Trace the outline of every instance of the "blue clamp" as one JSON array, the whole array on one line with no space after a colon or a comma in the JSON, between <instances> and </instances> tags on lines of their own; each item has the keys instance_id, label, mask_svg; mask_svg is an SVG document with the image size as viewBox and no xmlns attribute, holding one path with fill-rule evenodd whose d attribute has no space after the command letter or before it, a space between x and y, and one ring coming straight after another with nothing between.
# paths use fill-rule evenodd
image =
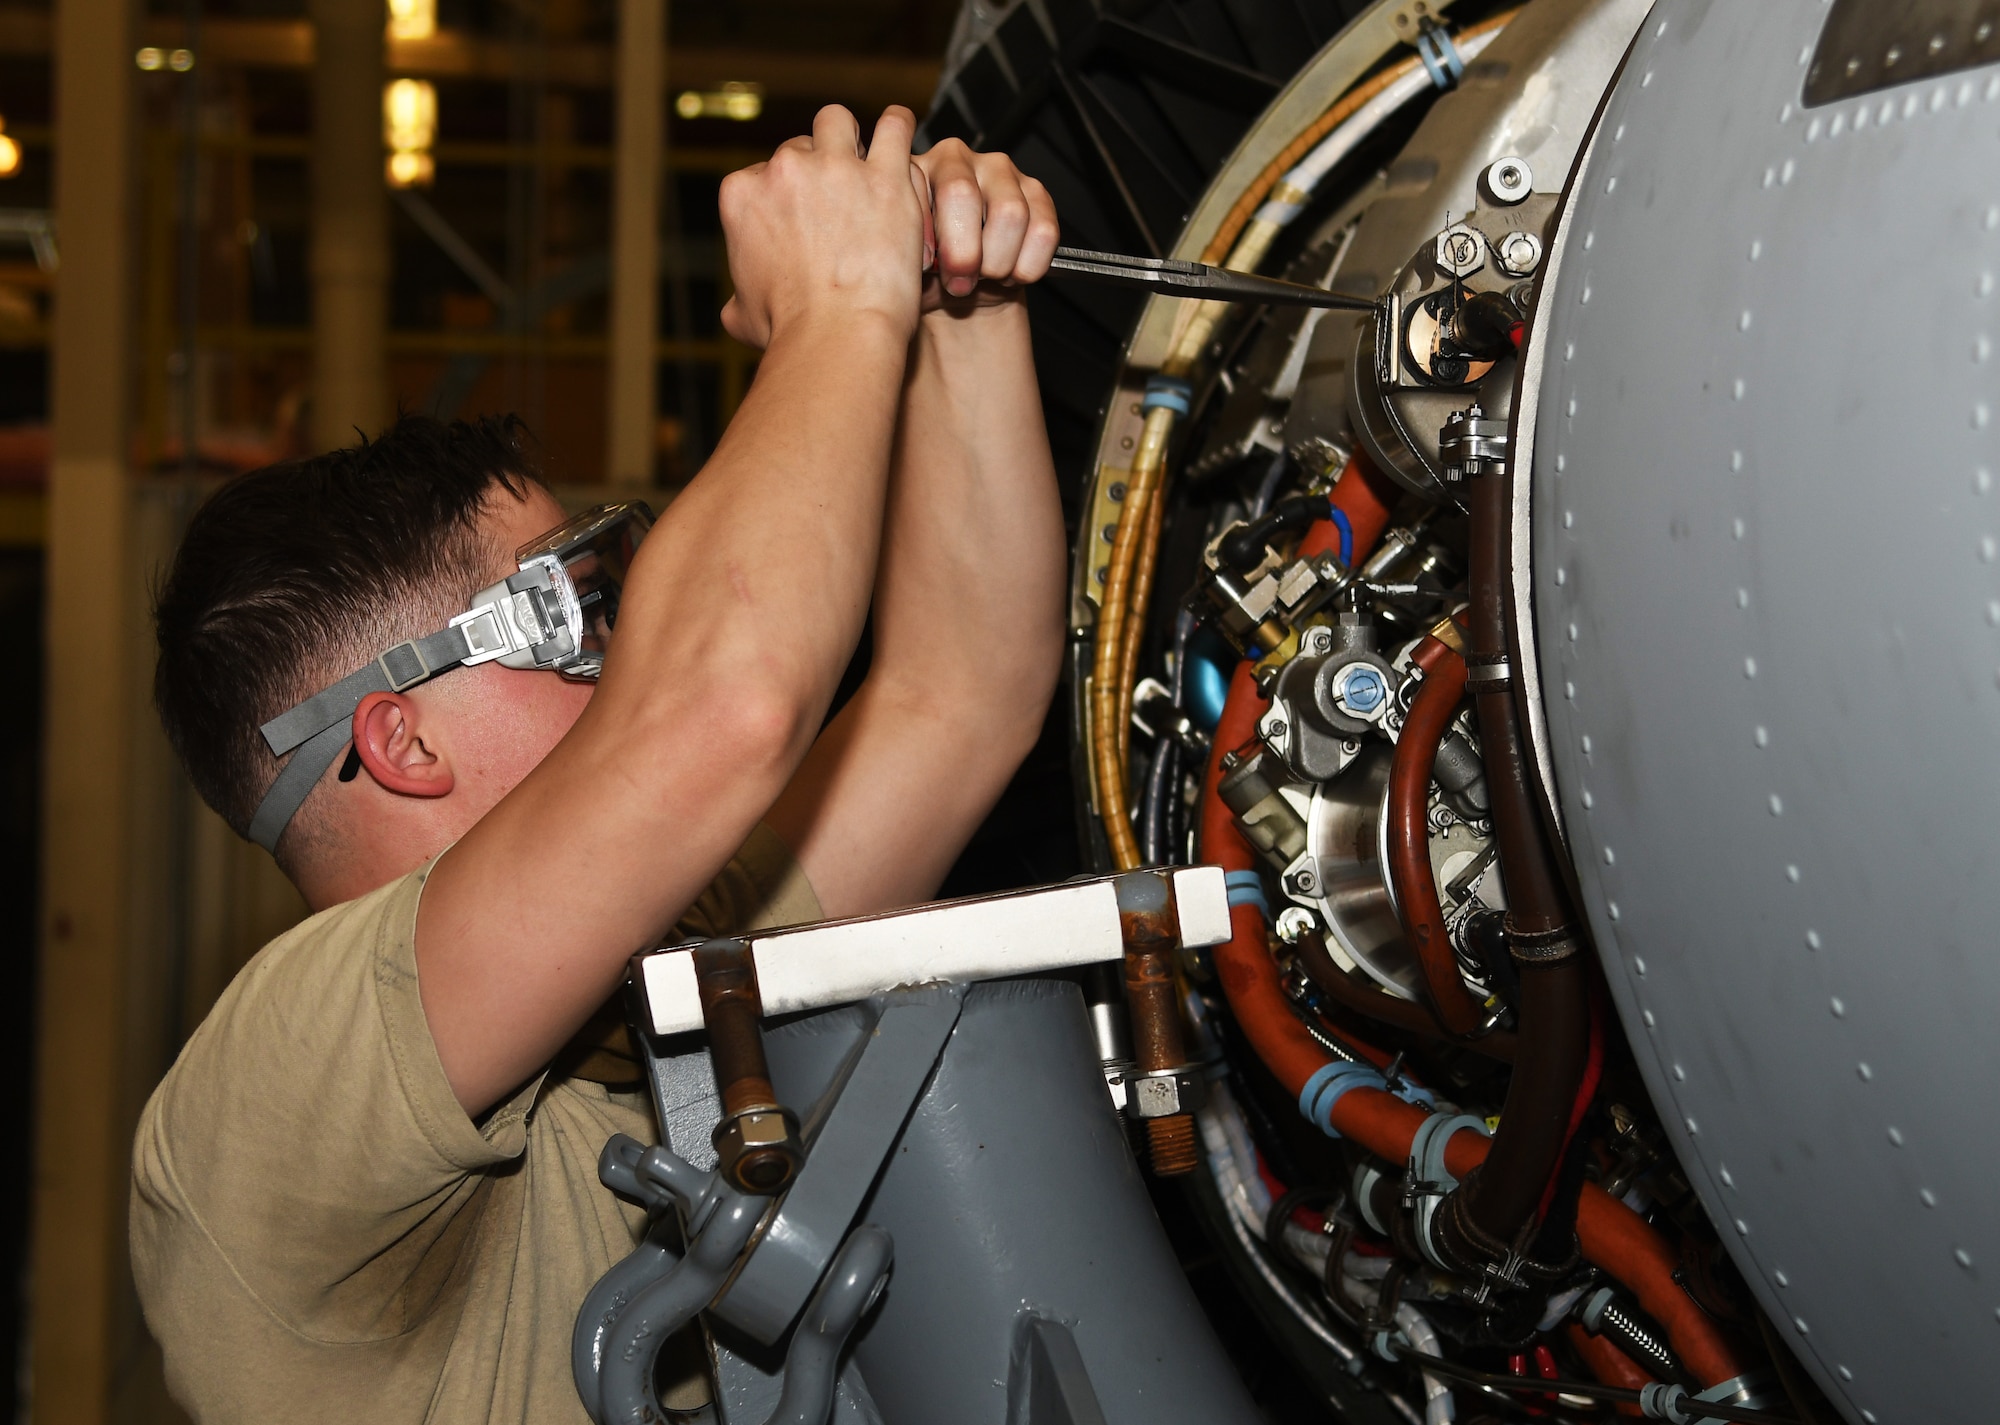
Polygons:
<instances>
[{"instance_id":1,"label":"blue clamp","mask_svg":"<svg viewBox=\"0 0 2000 1425\"><path fill-rule=\"evenodd\" d=\"M1435 1265L1446 1271L1452 1269L1431 1244L1434 1215L1443 1198L1460 1184L1445 1163L1448 1142L1460 1129L1471 1129L1487 1137L1486 1121L1478 1116L1435 1113L1417 1130L1412 1142L1405 1181L1406 1201L1413 1198L1414 1234L1420 1250Z\"/></svg>"},{"instance_id":2,"label":"blue clamp","mask_svg":"<svg viewBox=\"0 0 2000 1425\"><path fill-rule=\"evenodd\" d=\"M1191 411L1192 386L1187 380L1156 374L1148 378L1142 403L1142 412L1148 412L1156 408L1169 409L1181 416L1187 416Z\"/></svg>"},{"instance_id":3,"label":"blue clamp","mask_svg":"<svg viewBox=\"0 0 2000 1425\"><path fill-rule=\"evenodd\" d=\"M1226 873L1227 900L1230 906L1247 905L1254 906L1268 923L1273 919L1260 876L1256 871L1243 870Z\"/></svg>"},{"instance_id":4,"label":"blue clamp","mask_svg":"<svg viewBox=\"0 0 2000 1425\"><path fill-rule=\"evenodd\" d=\"M1441 90L1453 89L1463 76L1465 66L1463 59L1446 30L1434 25L1427 25L1420 33L1415 42L1415 47L1435 87Z\"/></svg>"},{"instance_id":5,"label":"blue clamp","mask_svg":"<svg viewBox=\"0 0 2000 1425\"><path fill-rule=\"evenodd\" d=\"M1347 1061L1333 1061L1315 1072L1301 1091L1299 1105L1301 1114L1330 1137L1341 1137L1331 1122L1334 1108L1342 1097L1357 1087L1391 1092L1382 1072L1371 1064ZM1426 1088L1403 1081L1392 1091L1405 1101L1429 1109L1435 1109L1435 1095Z\"/></svg>"}]
</instances>

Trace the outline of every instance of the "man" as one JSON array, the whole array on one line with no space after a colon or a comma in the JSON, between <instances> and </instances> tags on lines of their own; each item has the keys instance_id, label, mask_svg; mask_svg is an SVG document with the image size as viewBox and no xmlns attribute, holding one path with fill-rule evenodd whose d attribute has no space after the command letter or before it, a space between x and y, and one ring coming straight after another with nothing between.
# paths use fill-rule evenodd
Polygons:
<instances>
[{"instance_id":1,"label":"man","mask_svg":"<svg viewBox=\"0 0 2000 1425\"><path fill-rule=\"evenodd\" d=\"M590 1283L633 1245L637 1214L595 1184L594 1159L611 1132L654 1133L631 1072L578 1076L630 955L687 921L701 931L874 911L929 896L1036 737L1061 660L1063 538L1018 286L1046 272L1057 234L1048 196L1007 161L948 143L911 160L912 115L888 109L863 155L854 118L829 107L805 137L723 183L721 209L735 289L724 324L764 353L753 388L711 460L645 537L620 590L615 627L595 686L486 661L397 687L372 682L377 656L444 630L473 594L517 573L515 551L563 520L502 427L403 422L375 443L245 477L197 514L160 600L158 704L199 789L241 832L256 824L317 915L264 949L230 987L149 1103L135 1146L134 1271L176 1395L202 1420L582 1420L568 1370L571 1318ZM338 687L367 689L325 734L335 755L287 822L261 725ZM872 601L874 646L869 676L836 718L821 725Z\"/></svg>"}]
</instances>

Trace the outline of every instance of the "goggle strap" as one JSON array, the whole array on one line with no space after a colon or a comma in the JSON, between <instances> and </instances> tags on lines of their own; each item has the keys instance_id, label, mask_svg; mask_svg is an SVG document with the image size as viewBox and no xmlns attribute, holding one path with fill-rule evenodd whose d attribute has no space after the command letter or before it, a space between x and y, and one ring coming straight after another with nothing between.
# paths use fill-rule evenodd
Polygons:
<instances>
[{"instance_id":1,"label":"goggle strap","mask_svg":"<svg viewBox=\"0 0 2000 1425\"><path fill-rule=\"evenodd\" d=\"M402 692L459 665L473 653L465 629L455 626L394 647L374 661L264 724L260 730L274 755L282 755L330 727L345 724L366 695L377 691Z\"/></svg>"},{"instance_id":2,"label":"goggle strap","mask_svg":"<svg viewBox=\"0 0 2000 1425\"><path fill-rule=\"evenodd\" d=\"M273 855L281 835L308 795L350 740L348 727L342 722L327 727L298 747L265 794L252 819L248 832L249 839Z\"/></svg>"},{"instance_id":3,"label":"goggle strap","mask_svg":"<svg viewBox=\"0 0 2000 1425\"><path fill-rule=\"evenodd\" d=\"M402 692L459 665L473 653L465 627L454 626L388 650L376 660L263 725L260 731L275 755L293 754L259 803L248 830L249 839L274 855L279 838L300 806L351 738L349 723L360 702L373 691Z\"/></svg>"}]
</instances>

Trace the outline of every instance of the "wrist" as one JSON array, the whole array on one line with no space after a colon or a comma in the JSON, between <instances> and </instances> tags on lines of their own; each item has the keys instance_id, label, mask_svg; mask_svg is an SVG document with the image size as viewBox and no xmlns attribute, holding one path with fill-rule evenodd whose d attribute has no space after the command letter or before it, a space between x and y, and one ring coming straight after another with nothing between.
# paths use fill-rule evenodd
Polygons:
<instances>
[{"instance_id":1,"label":"wrist","mask_svg":"<svg viewBox=\"0 0 2000 1425\"><path fill-rule=\"evenodd\" d=\"M947 305L927 311L922 315L917 328L919 339L944 354L966 349L990 354L993 342L1013 340L1026 342L1029 329L1028 313L1021 292L1007 300Z\"/></svg>"},{"instance_id":2,"label":"wrist","mask_svg":"<svg viewBox=\"0 0 2000 1425\"><path fill-rule=\"evenodd\" d=\"M900 314L881 305L858 301L852 303L824 302L775 322L767 351L827 343L855 349L891 351L899 360L905 355L913 335L914 313Z\"/></svg>"}]
</instances>

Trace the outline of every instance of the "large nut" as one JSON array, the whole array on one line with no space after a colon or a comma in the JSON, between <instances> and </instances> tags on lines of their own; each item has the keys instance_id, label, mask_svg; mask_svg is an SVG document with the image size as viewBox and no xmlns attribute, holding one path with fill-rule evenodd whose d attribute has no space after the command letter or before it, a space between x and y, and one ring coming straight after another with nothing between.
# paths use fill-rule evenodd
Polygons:
<instances>
[{"instance_id":1,"label":"large nut","mask_svg":"<svg viewBox=\"0 0 2000 1425\"><path fill-rule=\"evenodd\" d=\"M1126 1083L1128 1111L1132 1117L1147 1120L1194 1112L1204 1097L1202 1081L1191 1068L1130 1075Z\"/></svg>"},{"instance_id":2,"label":"large nut","mask_svg":"<svg viewBox=\"0 0 2000 1425\"><path fill-rule=\"evenodd\" d=\"M1457 277L1466 277L1480 270L1486 262L1486 243L1482 233L1460 222L1448 228L1436 236L1435 263L1441 271Z\"/></svg>"},{"instance_id":3,"label":"large nut","mask_svg":"<svg viewBox=\"0 0 2000 1425\"><path fill-rule=\"evenodd\" d=\"M796 1116L783 1107L748 1110L721 1121L711 1139L718 1156L718 1172L738 1190L751 1195L768 1196L780 1192L795 1178L805 1159Z\"/></svg>"}]
</instances>

